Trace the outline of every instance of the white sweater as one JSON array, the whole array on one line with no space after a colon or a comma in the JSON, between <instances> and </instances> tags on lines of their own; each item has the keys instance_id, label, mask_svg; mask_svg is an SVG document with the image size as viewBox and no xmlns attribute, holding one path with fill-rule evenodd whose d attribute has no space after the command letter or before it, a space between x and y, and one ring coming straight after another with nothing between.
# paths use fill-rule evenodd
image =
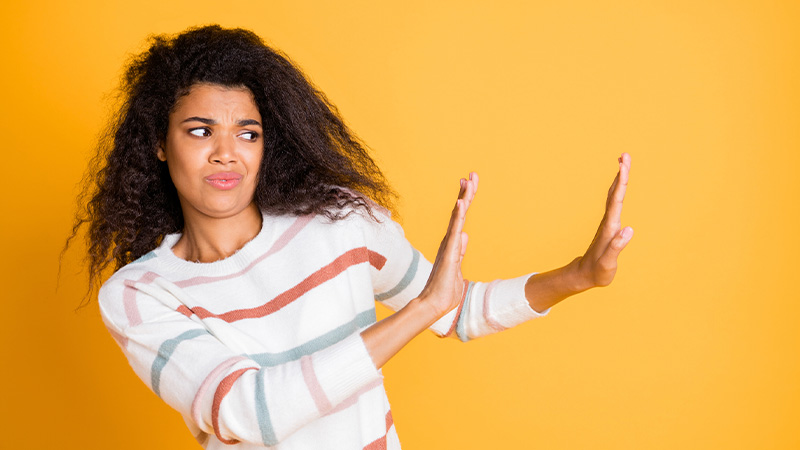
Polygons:
<instances>
[{"instance_id":1,"label":"white sweater","mask_svg":"<svg viewBox=\"0 0 800 450\"><path fill-rule=\"evenodd\" d=\"M406 241L401 226L377 211L381 224L356 212L343 220L331 222L321 216L264 216L261 232L231 257L212 263L192 263L176 257L171 249L181 235L168 235L158 248L116 272L102 287L98 296L102 318L138 376L161 398L180 413L194 436L206 449L246 449L270 447L284 449L400 449L380 371L375 368L359 333L376 321L375 300L397 311L419 293L431 272L431 264ZM431 327L439 335L455 335L463 341L505 329L532 318L548 314L549 309L540 314L530 308L523 292L528 275L514 279L487 283L469 283L462 304Z\"/></svg>"}]
</instances>

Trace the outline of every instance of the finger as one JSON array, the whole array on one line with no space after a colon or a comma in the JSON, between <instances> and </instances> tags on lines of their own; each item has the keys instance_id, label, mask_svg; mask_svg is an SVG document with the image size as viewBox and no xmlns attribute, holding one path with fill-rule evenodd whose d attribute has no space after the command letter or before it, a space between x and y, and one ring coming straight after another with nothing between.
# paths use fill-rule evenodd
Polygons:
<instances>
[{"instance_id":1,"label":"finger","mask_svg":"<svg viewBox=\"0 0 800 450\"><path fill-rule=\"evenodd\" d=\"M444 246L441 251L442 261L448 264L456 263L460 260L462 233L466 210L466 205L464 199L459 199L456 203L456 207L454 210L454 215L452 219L445 238L443 242Z\"/></svg>"},{"instance_id":2,"label":"finger","mask_svg":"<svg viewBox=\"0 0 800 450\"><path fill-rule=\"evenodd\" d=\"M478 189L478 176L476 172L470 172L469 177L470 186L471 188L469 192L469 196L467 197L469 204L473 201Z\"/></svg>"},{"instance_id":3,"label":"finger","mask_svg":"<svg viewBox=\"0 0 800 450\"><path fill-rule=\"evenodd\" d=\"M464 213L466 214L466 210L468 210L474 197L476 189L477 184L476 183L477 175L473 172L471 172L468 179L461 179L461 183L463 188L460 194L459 199L463 201L465 209Z\"/></svg>"},{"instance_id":4,"label":"finger","mask_svg":"<svg viewBox=\"0 0 800 450\"><path fill-rule=\"evenodd\" d=\"M620 169L622 182L627 185L631 166L631 156L627 153L623 153L621 159Z\"/></svg>"},{"instance_id":5,"label":"finger","mask_svg":"<svg viewBox=\"0 0 800 450\"><path fill-rule=\"evenodd\" d=\"M446 234L440 244L437 254L437 259L434 263L435 266L439 259L450 253L446 249L448 245L453 245L450 241L461 233L464 225L466 213L469 207L469 199L474 196L476 174L470 173L470 179L460 179L460 184L459 197L452 211Z\"/></svg>"},{"instance_id":6,"label":"finger","mask_svg":"<svg viewBox=\"0 0 800 450\"><path fill-rule=\"evenodd\" d=\"M612 200L614 192L619 182L620 172L618 171L607 193L607 200L606 209L608 209L608 207Z\"/></svg>"},{"instance_id":7,"label":"finger","mask_svg":"<svg viewBox=\"0 0 800 450\"><path fill-rule=\"evenodd\" d=\"M623 155L623 162L620 163L620 168L614 183L612 185L612 189L609 196L607 204L607 212L606 214L612 224L617 224L620 222L623 203L627 187L628 177L628 164L626 163L626 159Z\"/></svg>"},{"instance_id":8,"label":"finger","mask_svg":"<svg viewBox=\"0 0 800 450\"><path fill-rule=\"evenodd\" d=\"M459 197L465 199L467 203L467 206L469 206L473 200L477 189L477 174L474 172L470 172L467 179L464 182L464 189Z\"/></svg>"},{"instance_id":9,"label":"finger","mask_svg":"<svg viewBox=\"0 0 800 450\"><path fill-rule=\"evenodd\" d=\"M433 263L435 265L447 243L452 230L459 213L459 200L457 200L456 204L455 204L451 213L446 231L444 236L437 251L437 260ZM460 184L458 199L461 199L466 191L467 185L466 180L463 178L459 180Z\"/></svg>"},{"instance_id":10,"label":"finger","mask_svg":"<svg viewBox=\"0 0 800 450\"><path fill-rule=\"evenodd\" d=\"M463 232L461 234L460 252L459 259L459 265L461 264L465 255L468 242L468 234Z\"/></svg>"},{"instance_id":11,"label":"finger","mask_svg":"<svg viewBox=\"0 0 800 450\"><path fill-rule=\"evenodd\" d=\"M605 284L609 283L613 277L617 267L617 262L619 255L631 240L633 236L633 229L630 227L626 227L619 231L611 241L605 251L597 261L599 267L601 271L599 278L600 284ZM606 282L603 283L604 278Z\"/></svg>"},{"instance_id":12,"label":"finger","mask_svg":"<svg viewBox=\"0 0 800 450\"><path fill-rule=\"evenodd\" d=\"M460 181L460 186L458 196L457 198L463 198L464 195L466 191L466 180L463 178L461 178Z\"/></svg>"}]
</instances>

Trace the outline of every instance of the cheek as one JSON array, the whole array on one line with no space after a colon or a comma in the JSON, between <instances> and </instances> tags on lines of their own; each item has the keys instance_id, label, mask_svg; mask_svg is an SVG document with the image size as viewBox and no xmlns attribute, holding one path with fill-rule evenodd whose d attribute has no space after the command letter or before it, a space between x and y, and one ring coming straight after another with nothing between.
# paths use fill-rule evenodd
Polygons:
<instances>
[{"instance_id":1,"label":"cheek","mask_svg":"<svg viewBox=\"0 0 800 450\"><path fill-rule=\"evenodd\" d=\"M173 183L179 191L184 190L184 191L191 190L190 186L196 182L194 180L197 174L201 173L200 168L197 162L190 158L187 158L183 155L177 152L170 155L170 157L167 162L171 179L172 179Z\"/></svg>"},{"instance_id":2,"label":"cheek","mask_svg":"<svg viewBox=\"0 0 800 450\"><path fill-rule=\"evenodd\" d=\"M173 180L178 179L182 179L187 172L187 168L185 162L180 158L173 155L173 157L169 159L167 163L168 165L170 174L173 178Z\"/></svg>"},{"instance_id":3,"label":"cheek","mask_svg":"<svg viewBox=\"0 0 800 450\"><path fill-rule=\"evenodd\" d=\"M246 163L248 172L253 178L257 178L258 173L260 169L261 163L263 158L262 155L262 151L257 153L253 153L246 156Z\"/></svg>"}]
</instances>

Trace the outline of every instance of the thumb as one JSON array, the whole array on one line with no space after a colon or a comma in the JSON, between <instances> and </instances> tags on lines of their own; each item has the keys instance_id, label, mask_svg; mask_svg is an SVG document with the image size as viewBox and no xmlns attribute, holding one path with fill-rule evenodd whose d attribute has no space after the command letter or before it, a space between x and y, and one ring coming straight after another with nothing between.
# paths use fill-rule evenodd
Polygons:
<instances>
[{"instance_id":1,"label":"thumb","mask_svg":"<svg viewBox=\"0 0 800 450\"><path fill-rule=\"evenodd\" d=\"M601 268L610 269L616 267L616 263L619 255L621 252L627 245L633 237L633 229L630 227L624 227L611 241L606 250L599 259L598 262Z\"/></svg>"},{"instance_id":2,"label":"thumb","mask_svg":"<svg viewBox=\"0 0 800 450\"><path fill-rule=\"evenodd\" d=\"M469 239L467 233L463 232L461 234L461 242L459 260L459 265L463 259L466 252L467 244Z\"/></svg>"}]
</instances>

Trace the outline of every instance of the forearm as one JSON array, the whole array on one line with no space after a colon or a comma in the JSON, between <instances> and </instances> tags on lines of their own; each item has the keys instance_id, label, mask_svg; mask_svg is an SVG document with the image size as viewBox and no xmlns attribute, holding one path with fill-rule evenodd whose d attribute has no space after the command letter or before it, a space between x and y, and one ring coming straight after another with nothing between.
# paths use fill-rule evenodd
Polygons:
<instances>
[{"instance_id":1,"label":"forearm","mask_svg":"<svg viewBox=\"0 0 800 450\"><path fill-rule=\"evenodd\" d=\"M414 338L432 325L440 317L432 308L417 298L412 300L404 307L390 316L372 325L360 334L376 368L380 368Z\"/></svg>"},{"instance_id":2,"label":"forearm","mask_svg":"<svg viewBox=\"0 0 800 450\"><path fill-rule=\"evenodd\" d=\"M532 309L537 312L541 312L555 305L568 297L586 290L591 287L580 274L579 270L581 257L579 257L563 267L531 276L526 283L525 288L525 295Z\"/></svg>"}]
</instances>

